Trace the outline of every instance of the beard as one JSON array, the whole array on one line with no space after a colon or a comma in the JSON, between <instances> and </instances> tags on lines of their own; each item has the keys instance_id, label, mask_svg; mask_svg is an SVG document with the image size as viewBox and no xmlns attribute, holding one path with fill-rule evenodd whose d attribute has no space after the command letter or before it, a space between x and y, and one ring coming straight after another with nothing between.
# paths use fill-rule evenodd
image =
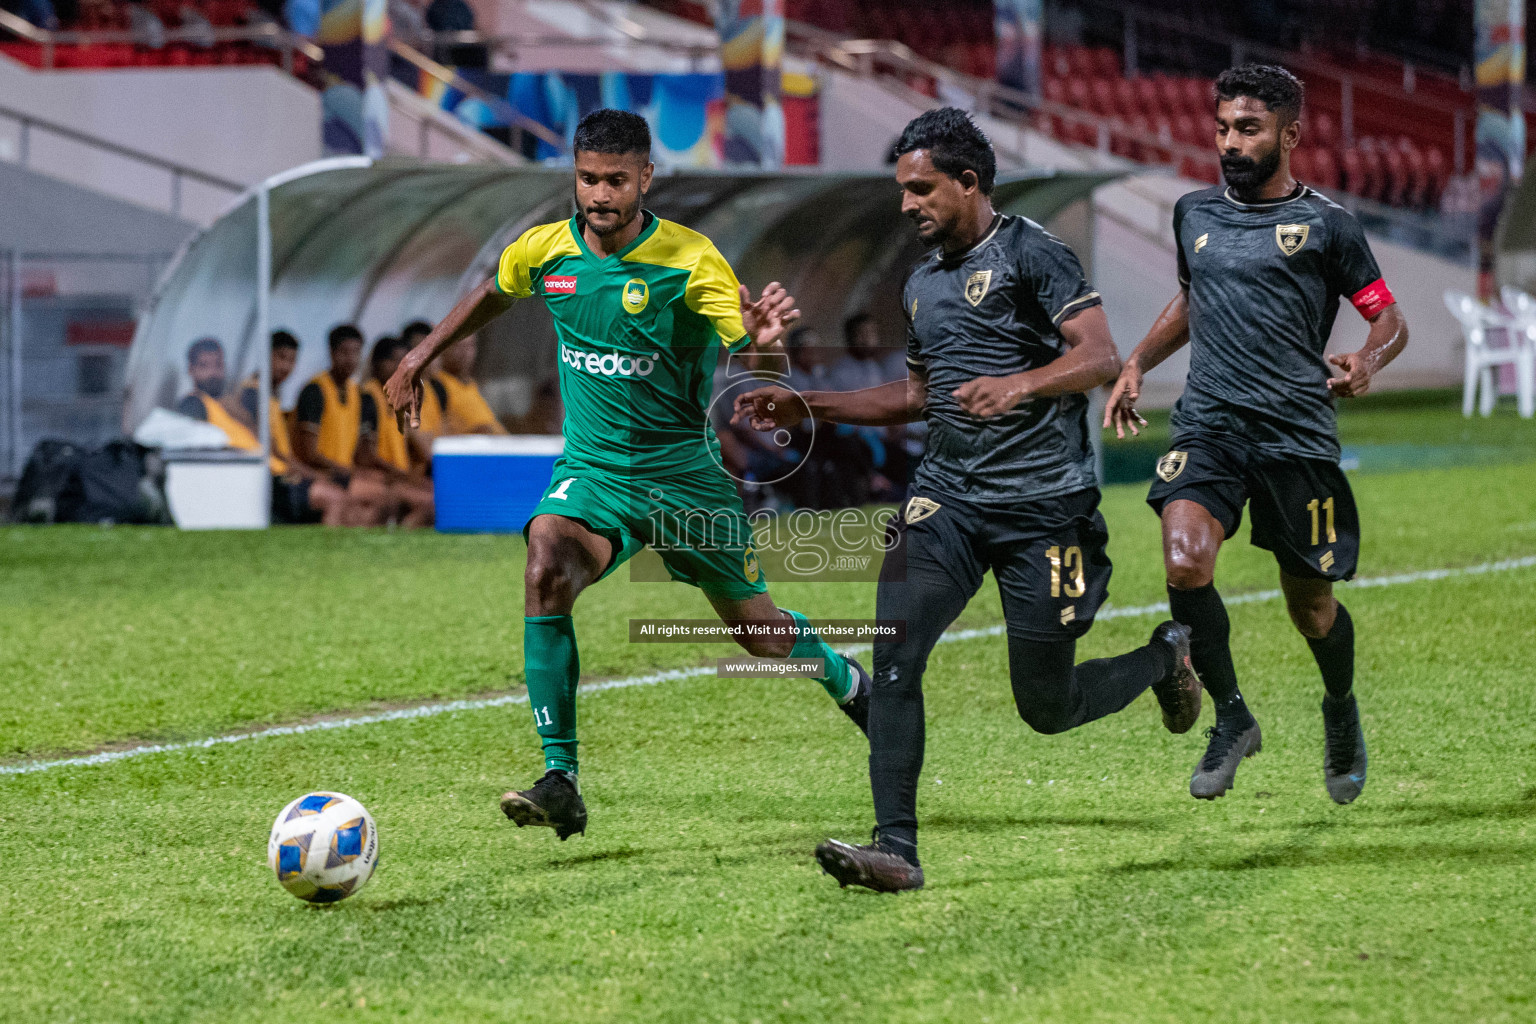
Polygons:
<instances>
[{"instance_id":1,"label":"beard","mask_svg":"<svg viewBox=\"0 0 1536 1024\"><path fill-rule=\"evenodd\" d=\"M226 379L223 377L212 377L206 379L199 385L199 389L209 397L217 399L222 397L226 386Z\"/></svg>"},{"instance_id":2,"label":"beard","mask_svg":"<svg viewBox=\"0 0 1536 1024\"><path fill-rule=\"evenodd\" d=\"M582 218L598 237L605 237L620 232L631 225L640 214L642 203L638 201L628 208L606 207L602 208L583 206L578 199L576 205L581 210ZM592 221L594 216L604 217L604 225L600 226ZM616 218L609 222L608 217Z\"/></svg>"},{"instance_id":3,"label":"beard","mask_svg":"<svg viewBox=\"0 0 1536 1024\"><path fill-rule=\"evenodd\" d=\"M1220 159L1221 168L1225 179L1230 186L1239 193L1252 192L1269 180L1279 168L1281 156L1280 148L1278 145L1258 159L1245 156L1223 155Z\"/></svg>"}]
</instances>

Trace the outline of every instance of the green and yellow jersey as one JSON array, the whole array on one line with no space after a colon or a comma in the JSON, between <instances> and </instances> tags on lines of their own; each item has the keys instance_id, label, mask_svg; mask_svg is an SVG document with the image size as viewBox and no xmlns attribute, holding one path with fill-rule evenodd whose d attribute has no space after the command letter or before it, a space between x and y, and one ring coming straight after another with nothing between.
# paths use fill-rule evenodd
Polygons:
<instances>
[{"instance_id":1,"label":"green and yellow jersey","mask_svg":"<svg viewBox=\"0 0 1536 1024\"><path fill-rule=\"evenodd\" d=\"M541 295L554 318L558 340L561 395L566 409L565 456L602 469L623 473L644 467L646 474L692 471L719 464L718 442L706 416L721 345L735 351L749 341L741 319L737 277L710 240L695 231L647 213L645 226L630 246L601 259L586 245L578 219L530 228L502 253L496 283L499 291L515 298Z\"/></svg>"}]
</instances>

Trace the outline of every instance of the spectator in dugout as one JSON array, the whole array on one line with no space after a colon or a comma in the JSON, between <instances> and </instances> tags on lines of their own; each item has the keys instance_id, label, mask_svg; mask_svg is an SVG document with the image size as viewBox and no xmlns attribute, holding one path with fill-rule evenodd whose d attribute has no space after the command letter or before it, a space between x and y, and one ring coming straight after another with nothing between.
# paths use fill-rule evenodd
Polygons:
<instances>
[{"instance_id":1,"label":"spectator in dugout","mask_svg":"<svg viewBox=\"0 0 1536 1024\"><path fill-rule=\"evenodd\" d=\"M472 335L447 348L439 357L440 370L433 377L441 386L443 401L440 427L438 433L446 435L487 434L507 434L506 430L482 395L472 375L473 368L477 353L477 338Z\"/></svg>"},{"instance_id":2,"label":"spectator in dugout","mask_svg":"<svg viewBox=\"0 0 1536 1024\"><path fill-rule=\"evenodd\" d=\"M408 349L402 339L386 336L375 343L370 359L370 375L362 387L360 436L356 461L358 466L379 473L385 480L388 491L387 518L398 518L399 525L410 528L430 526L434 517L433 490L417 460L413 459L409 440L410 428L402 432L394 411L386 399L383 386L393 374Z\"/></svg>"},{"instance_id":3,"label":"spectator in dugout","mask_svg":"<svg viewBox=\"0 0 1536 1024\"><path fill-rule=\"evenodd\" d=\"M193 343L188 352L188 368L195 389L178 404L178 412L218 427L225 433L231 447L249 451L261 451L256 425L257 387L253 377L240 389L237 402L225 404L227 371L223 346L214 338L203 338ZM273 475L272 520L279 523L323 522L329 525L347 525L350 509L344 491L327 481L317 481L293 458L285 420L274 396L271 400L271 451L268 464ZM285 331L273 335L273 390L293 371L298 341Z\"/></svg>"},{"instance_id":4,"label":"spectator in dugout","mask_svg":"<svg viewBox=\"0 0 1536 1024\"><path fill-rule=\"evenodd\" d=\"M302 388L296 407L296 429L292 440L296 458L346 491L357 521L369 525L383 522L388 501L387 486L380 474L357 470L356 457L361 428L361 390L353 378L361 361L363 337L355 326L343 323L329 332L330 368L317 375Z\"/></svg>"}]
</instances>

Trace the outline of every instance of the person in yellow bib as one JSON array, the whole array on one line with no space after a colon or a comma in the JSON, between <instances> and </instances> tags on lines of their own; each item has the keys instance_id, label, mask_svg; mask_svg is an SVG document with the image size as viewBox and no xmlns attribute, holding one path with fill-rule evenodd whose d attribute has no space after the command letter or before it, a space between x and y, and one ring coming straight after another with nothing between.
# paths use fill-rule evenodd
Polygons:
<instances>
[{"instance_id":1,"label":"person in yellow bib","mask_svg":"<svg viewBox=\"0 0 1536 1024\"><path fill-rule=\"evenodd\" d=\"M440 385L443 408L439 433L444 435L499 434L508 433L482 395L472 373L477 353L477 338L472 335L452 345L441 354L438 361L440 369L433 379Z\"/></svg>"},{"instance_id":2,"label":"person in yellow bib","mask_svg":"<svg viewBox=\"0 0 1536 1024\"><path fill-rule=\"evenodd\" d=\"M448 401L447 390L435 371L423 376L424 387L419 414L419 424L407 433L414 468L424 475L430 476L433 440L444 433L444 414ZM419 320L408 323L402 330L401 339L408 351L421 342L432 330L432 324Z\"/></svg>"},{"instance_id":3,"label":"person in yellow bib","mask_svg":"<svg viewBox=\"0 0 1536 1024\"><path fill-rule=\"evenodd\" d=\"M271 336L271 390L269 406L273 480L272 489L272 522L288 524L322 523L329 526L354 525L351 508L345 489L294 458L288 421L277 396L280 387L292 374L296 366L299 347L298 338L288 331L280 330ZM243 381L229 409L254 435L258 429L259 377L253 373Z\"/></svg>"},{"instance_id":4,"label":"person in yellow bib","mask_svg":"<svg viewBox=\"0 0 1536 1024\"><path fill-rule=\"evenodd\" d=\"M296 407L297 428L292 439L295 457L345 490L354 508L353 520L359 524L381 524L387 507L387 488L380 474L357 471L355 461L361 427L361 392L353 377L361 361L363 337L355 326L343 323L329 333L331 367L315 377L301 390Z\"/></svg>"},{"instance_id":5,"label":"person in yellow bib","mask_svg":"<svg viewBox=\"0 0 1536 1024\"><path fill-rule=\"evenodd\" d=\"M399 526L410 528L431 526L434 515L434 499L432 487L412 457L409 428L401 430L384 394L383 385L395 371L406 350L404 341L386 336L375 343L370 359L370 375L362 387L360 436L356 460L358 467L379 472L387 482L389 501L388 516L399 516Z\"/></svg>"}]
</instances>

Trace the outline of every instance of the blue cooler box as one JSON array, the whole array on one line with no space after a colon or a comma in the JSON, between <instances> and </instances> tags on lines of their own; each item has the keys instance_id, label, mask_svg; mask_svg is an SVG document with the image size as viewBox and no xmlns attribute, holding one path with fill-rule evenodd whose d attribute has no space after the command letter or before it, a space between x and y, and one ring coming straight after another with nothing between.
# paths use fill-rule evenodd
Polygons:
<instances>
[{"instance_id":1,"label":"blue cooler box","mask_svg":"<svg viewBox=\"0 0 1536 1024\"><path fill-rule=\"evenodd\" d=\"M437 531L443 532L486 533L520 533L548 485L554 464L563 452L563 437L546 435L509 436L477 435L441 437L433 442L433 473Z\"/></svg>"}]
</instances>

